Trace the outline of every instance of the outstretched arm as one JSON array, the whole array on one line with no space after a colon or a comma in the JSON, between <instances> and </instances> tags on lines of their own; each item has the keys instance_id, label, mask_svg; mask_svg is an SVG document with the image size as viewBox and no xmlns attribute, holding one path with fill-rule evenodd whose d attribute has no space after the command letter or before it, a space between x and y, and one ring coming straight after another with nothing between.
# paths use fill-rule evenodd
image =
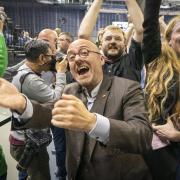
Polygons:
<instances>
[{"instance_id":1,"label":"outstretched arm","mask_svg":"<svg viewBox=\"0 0 180 180\"><path fill-rule=\"evenodd\" d=\"M86 14L81 23L80 26L78 33L78 38L84 39L91 40L91 36L97 20L97 18L99 14L100 9L103 2L103 0L94 0L94 1Z\"/></svg>"},{"instance_id":2,"label":"outstretched arm","mask_svg":"<svg viewBox=\"0 0 180 180\"><path fill-rule=\"evenodd\" d=\"M136 1L137 0L126 0L125 2L127 6L128 10L128 14L130 15L132 23L133 23L135 32L133 36L133 39L137 42L142 42L143 36L143 29L142 25L144 20L142 12L139 6Z\"/></svg>"},{"instance_id":3,"label":"outstretched arm","mask_svg":"<svg viewBox=\"0 0 180 180\"><path fill-rule=\"evenodd\" d=\"M143 29L144 27L143 44L142 49L145 63L147 64L151 62L159 56L161 52L161 43L160 36L159 17L159 13L160 5L162 0L146 0L145 5L144 18Z\"/></svg>"},{"instance_id":4,"label":"outstretched arm","mask_svg":"<svg viewBox=\"0 0 180 180\"><path fill-rule=\"evenodd\" d=\"M2 78L0 78L0 104L1 107L9 108L10 109L17 112L17 113L23 115L18 117L20 119L14 119L14 125L18 128L24 128L22 127L31 128L45 128L49 126L50 125L52 104L40 104L36 102L31 103L31 102L22 95L12 83L10 83Z\"/></svg>"},{"instance_id":5,"label":"outstretched arm","mask_svg":"<svg viewBox=\"0 0 180 180\"><path fill-rule=\"evenodd\" d=\"M0 79L0 97L1 101L0 102L0 106L7 108L11 108L9 109L14 110L20 113L23 113L25 109L26 105L26 101L25 97L21 94L13 84L1 78Z\"/></svg>"}]
</instances>

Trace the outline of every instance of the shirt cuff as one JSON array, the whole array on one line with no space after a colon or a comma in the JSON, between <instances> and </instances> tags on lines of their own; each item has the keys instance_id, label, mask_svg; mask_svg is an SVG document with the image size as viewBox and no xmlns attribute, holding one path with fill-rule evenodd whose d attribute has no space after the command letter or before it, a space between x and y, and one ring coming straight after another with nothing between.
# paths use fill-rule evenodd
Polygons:
<instances>
[{"instance_id":1,"label":"shirt cuff","mask_svg":"<svg viewBox=\"0 0 180 180\"><path fill-rule=\"evenodd\" d=\"M31 118L33 114L33 107L31 102L24 94L24 96L26 99L26 106L25 110L22 114L18 114L18 113L13 111L13 115L16 119L17 117L17 120L21 123L22 122L23 123L27 122L27 120Z\"/></svg>"},{"instance_id":2,"label":"shirt cuff","mask_svg":"<svg viewBox=\"0 0 180 180\"><path fill-rule=\"evenodd\" d=\"M104 144L106 144L107 143L109 139L110 125L109 119L99 114L95 113L95 114L97 118L96 124L95 125L91 131L90 130L89 135L90 137L95 139L103 143Z\"/></svg>"},{"instance_id":3,"label":"shirt cuff","mask_svg":"<svg viewBox=\"0 0 180 180\"><path fill-rule=\"evenodd\" d=\"M66 76L66 74L62 72L60 73L59 74L57 71L56 76L62 77L60 78L65 78Z\"/></svg>"},{"instance_id":4,"label":"shirt cuff","mask_svg":"<svg viewBox=\"0 0 180 180\"><path fill-rule=\"evenodd\" d=\"M56 84L66 84L66 74L64 73L56 73Z\"/></svg>"}]
</instances>

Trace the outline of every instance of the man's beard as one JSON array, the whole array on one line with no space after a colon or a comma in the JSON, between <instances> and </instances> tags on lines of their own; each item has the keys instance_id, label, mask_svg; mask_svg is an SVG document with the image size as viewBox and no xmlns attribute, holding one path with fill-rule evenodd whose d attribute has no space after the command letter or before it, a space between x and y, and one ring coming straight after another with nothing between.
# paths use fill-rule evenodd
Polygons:
<instances>
[{"instance_id":1,"label":"man's beard","mask_svg":"<svg viewBox=\"0 0 180 180\"><path fill-rule=\"evenodd\" d=\"M108 50L104 49L103 48L103 53L105 56L105 57L109 58L107 59L113 62L114 62L120 57L121 57L123 53L123 49L119 49L117 53L116 54L112 54L108 53Z\"/></svg>"}]
</instances>

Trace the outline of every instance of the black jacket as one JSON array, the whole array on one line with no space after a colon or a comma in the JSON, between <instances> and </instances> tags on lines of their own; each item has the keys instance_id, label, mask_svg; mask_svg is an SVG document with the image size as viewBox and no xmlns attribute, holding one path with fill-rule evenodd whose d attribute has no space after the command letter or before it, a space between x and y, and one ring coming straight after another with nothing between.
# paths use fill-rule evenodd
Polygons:
<instances>
[{"instance_id":1,"label":"black jacket","mask_svg":"<svg viewBox=\"0 0 180 180\"><path fill-rule=\"evenodd\" d=\"M144 63L143 60L141 47L141 43L139 43L134 40L132 40L131 43L131 45L129 49L129 53L121 56L113 63L105 63L104 67L103 69L105 74L112 76L113 75L120 77L121 77L139 82L141 82L141 71L143 67Z\"/></svg>"}]
</instances>

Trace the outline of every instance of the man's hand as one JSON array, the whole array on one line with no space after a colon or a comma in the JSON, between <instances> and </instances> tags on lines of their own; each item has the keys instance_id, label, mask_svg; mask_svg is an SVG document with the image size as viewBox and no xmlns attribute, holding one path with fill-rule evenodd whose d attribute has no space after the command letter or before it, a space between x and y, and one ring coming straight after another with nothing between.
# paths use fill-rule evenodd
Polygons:
<instances>
[{"instance_id":1,"label":"man's hand","mask_svg":"<svg viewBox=\"0 0 180 180\"><path fill-rule=\"evenodd\" d=\"M175 128L171 119L169 118L168 117L167 123L163 125L152 125L152 126L156 133L160 138L176 142L179 142L180 140L180 132Z\"/></svg>"},{"instance_id":2,"label":"man's hand","mask_svg":"<svg viewBox=\"0 0 180 180\"><path fill-rule=\"evenodd\" d=\"M54 108L52 111L52 119L51 121L53 125L59 127L72 130L89 132L94 126L96 122L96 115L92 113L89 112L81 100L72 95L67 95L63 94L61 99L55 103Z\"/></svg>"},{"instance_id":3,"label":"man's hand","mask_svg":"<svg viewBox=\"0 0 180 180\"><path fill-rule=\"evenodd\" d=\"M1 78L0 79L0 106L7 108L10 108L11 110L15 110L19 112L19 113L23 113L25 109L26 105L26 100L24 96L20 93L14 85L5 80Z\"/></svg>"},{"instance_id":4,"label":"man's hand","mask_svg":"<svg viewBox=\"0 0 180 180\"><path fill-rule=\"evenodd\" d=\"M59 62L57 60L56 65L56 69L58 73L65 73L67 71L67 67L68 63L66 58L65 56L63 60Z\"/></svg>"}]
</instances>

